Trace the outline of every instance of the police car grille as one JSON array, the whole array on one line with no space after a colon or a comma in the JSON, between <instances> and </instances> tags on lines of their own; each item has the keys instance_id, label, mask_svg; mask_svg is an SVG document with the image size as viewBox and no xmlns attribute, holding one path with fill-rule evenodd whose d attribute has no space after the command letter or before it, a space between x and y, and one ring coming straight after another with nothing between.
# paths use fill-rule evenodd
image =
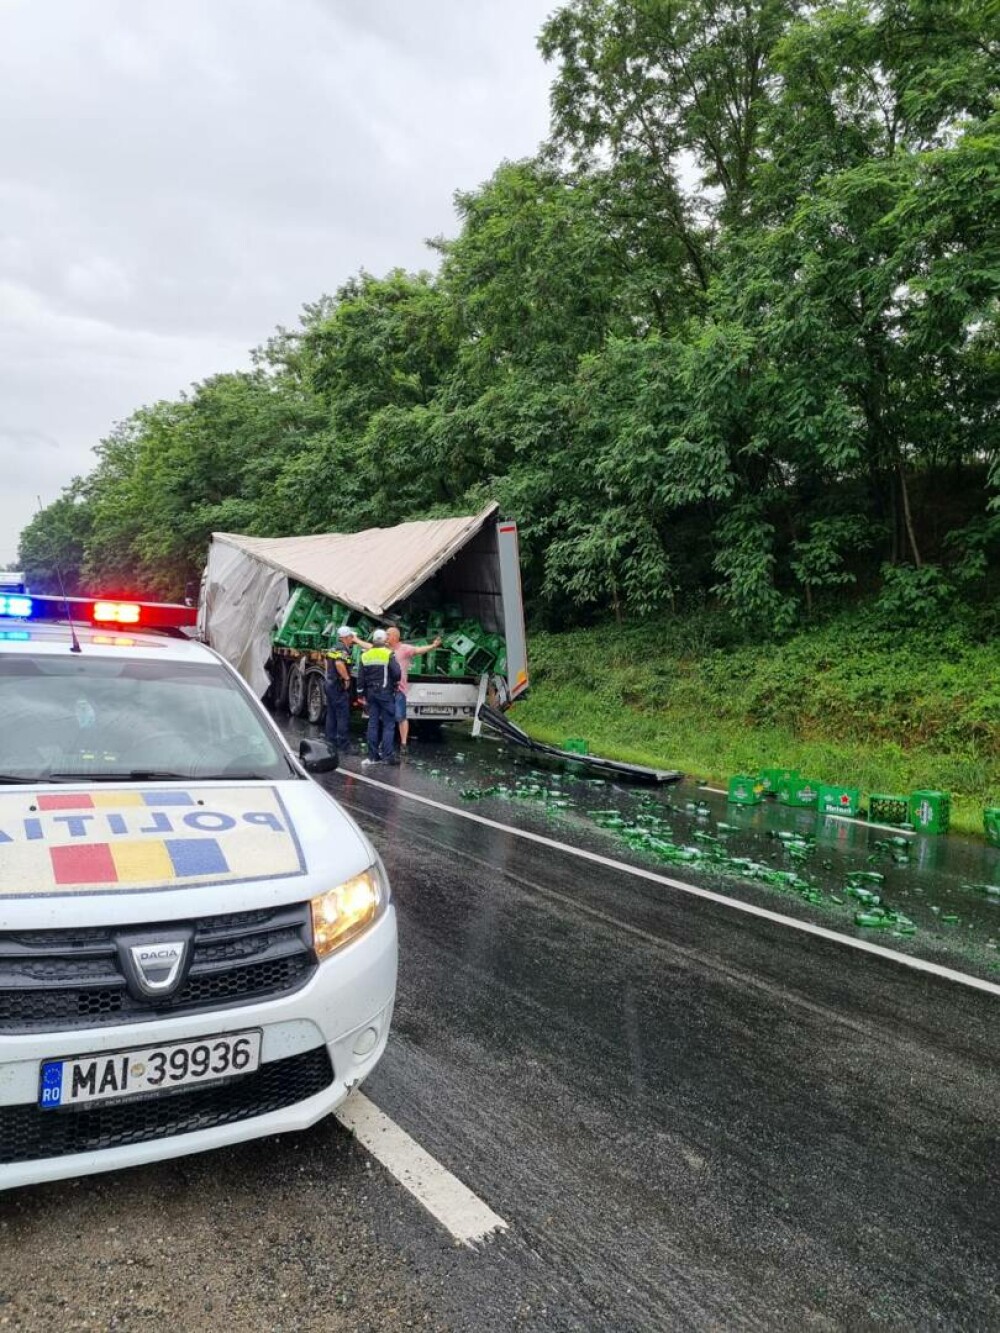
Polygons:
<instances>
[{"instance_id":1,"label":"police car grille","mask_svg":"<svg viewBox=\"0 0 1000 1333\"><path fill-rule=\"evenodd\" d=\"M9 1164L125 1146L235 1123L285 1108L327 1089L333 1079L333 1070L325 1045L303 1053L263 1065L255 1072L215 1086L180 1089L153 1097L122 1101L114 1104L99 1103L61 1111L42 1111L30 1104L0 1107L0 1163Z\"/></svg>"},{"instance_id":2,"label":"police car grille","mask_svg":"<svg viewBox=\"0 0 1000 1333\"><path fill-rule=\"evenodd\" d=\"M211 1008L231 1007L284 995L304 985L318 966L312 948L308 904L141 926L0 933L0 1033L49 1031L149 1020ZM191 968L181 988L170 998L137 999L127 990L114 938L120 932L153 933L179 926L194 928Z\"/></svg>"}]
</instances>

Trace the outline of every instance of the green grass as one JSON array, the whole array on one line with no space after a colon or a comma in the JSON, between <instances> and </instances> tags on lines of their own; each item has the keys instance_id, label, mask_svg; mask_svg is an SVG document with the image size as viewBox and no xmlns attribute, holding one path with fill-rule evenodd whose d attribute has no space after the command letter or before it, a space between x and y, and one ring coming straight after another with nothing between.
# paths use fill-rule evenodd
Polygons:
<instances>
[{"instance_id":1,"label":"green grass","mask_svg":"<svg viewBox=\"0 0 1000 1333\"><path fill-rule=\"evenodd\" d=\"M529 647L532 681L531 696L516 707L514 720L536 738L558 744L573 736L586 737L593 753L654 766L675 768L719 786L736 773L753 773L769 765L797 768L809 780L859 786L864 790L904 794L921 787L952 792L952 827L981 835L983 806L1000 804L1000 643L976 643L956 630L935 637L876 629L862 616L847 617L779 644L725 646L726 628L703 615L619 629L614 626L532 635Z\"/></svg>"}]
</instances>

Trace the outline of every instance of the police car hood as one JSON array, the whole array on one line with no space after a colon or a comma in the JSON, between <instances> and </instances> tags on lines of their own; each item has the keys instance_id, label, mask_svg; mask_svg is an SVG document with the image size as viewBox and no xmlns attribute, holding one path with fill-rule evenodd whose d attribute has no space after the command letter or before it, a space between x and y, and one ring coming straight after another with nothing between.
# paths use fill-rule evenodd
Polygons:
<instances>
[{"instance_id":1,"label":"police car hood","mask_svg":"<svg viewBox=\"0 0 1000 1333\"><path fill-rule=\"evenodd\" d=\"M372 863L374 851L352 820L315 781L295 779L277 782L234 782L50 785L0 788L0 930L94 924L146 923L268 907L305 900L361 872Z\"/></svg>"}]
</instances>

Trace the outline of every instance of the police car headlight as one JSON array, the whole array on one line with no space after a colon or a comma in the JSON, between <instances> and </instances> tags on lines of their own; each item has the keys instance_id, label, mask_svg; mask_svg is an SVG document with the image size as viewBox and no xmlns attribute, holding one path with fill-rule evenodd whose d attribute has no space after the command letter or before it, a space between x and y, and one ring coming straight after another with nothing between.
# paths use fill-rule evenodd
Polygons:
<instances>
[{"instance_id":1,"label":"police car headlight","mask_svg":"<svg viewBox=\"0 0 1000 1333\"><path fill-rule=\"evenodd\" d=\"M360 874L310 901L314 948L318 958L323 959L366 930L383 913L389 897L388 882L380 865L376 863Z\"/></svg>"}]
</instances>

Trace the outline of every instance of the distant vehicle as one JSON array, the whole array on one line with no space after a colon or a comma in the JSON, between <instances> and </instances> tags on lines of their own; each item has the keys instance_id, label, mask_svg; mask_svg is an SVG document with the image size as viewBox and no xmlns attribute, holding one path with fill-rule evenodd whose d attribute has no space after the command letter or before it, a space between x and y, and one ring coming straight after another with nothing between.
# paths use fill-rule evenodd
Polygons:
<instances>
[{"instance_id":1,"label":"distant vehicle","mask_svg":"<svg viewBox=\"0 0 1000 1333\"><path fill-rule=\"evenodd\" d=\"M413 661L406 707L412 721L474 721L482 702L505 708L528 689L529 681L516 523L499 519L498 506L493 503L476 515L408 523L353 533L264 539L225 533L213 534L200 600L198 630L244 677L256 694L317 724L324 719L326 656L341 623L350 623L364 639L378 626L399 625L404 639L430 641L441 635L442 649Z\"/></svg>"},{"instance_id":2,"label":"distant vehicle","mask_svg":"<svg viewBox=\"0 0 1000 1333\"><path fill-rule=\"evenodd\" d=\"M336 767L336 756L322 740L304 740L296 757L238 674L208 648L195 640L142 630L155 605L112 601L100 609L114 617L101 625L74 610L75 629L39 618L53 611L45 600L17 593L21 603L0 618L0 1188L109 1170L309 1126L332 1110L370 1073L384 1051L394 1003L397 961L396 921L385 870L368 839L311 775Z\"/></svg>"}]
</instances>

